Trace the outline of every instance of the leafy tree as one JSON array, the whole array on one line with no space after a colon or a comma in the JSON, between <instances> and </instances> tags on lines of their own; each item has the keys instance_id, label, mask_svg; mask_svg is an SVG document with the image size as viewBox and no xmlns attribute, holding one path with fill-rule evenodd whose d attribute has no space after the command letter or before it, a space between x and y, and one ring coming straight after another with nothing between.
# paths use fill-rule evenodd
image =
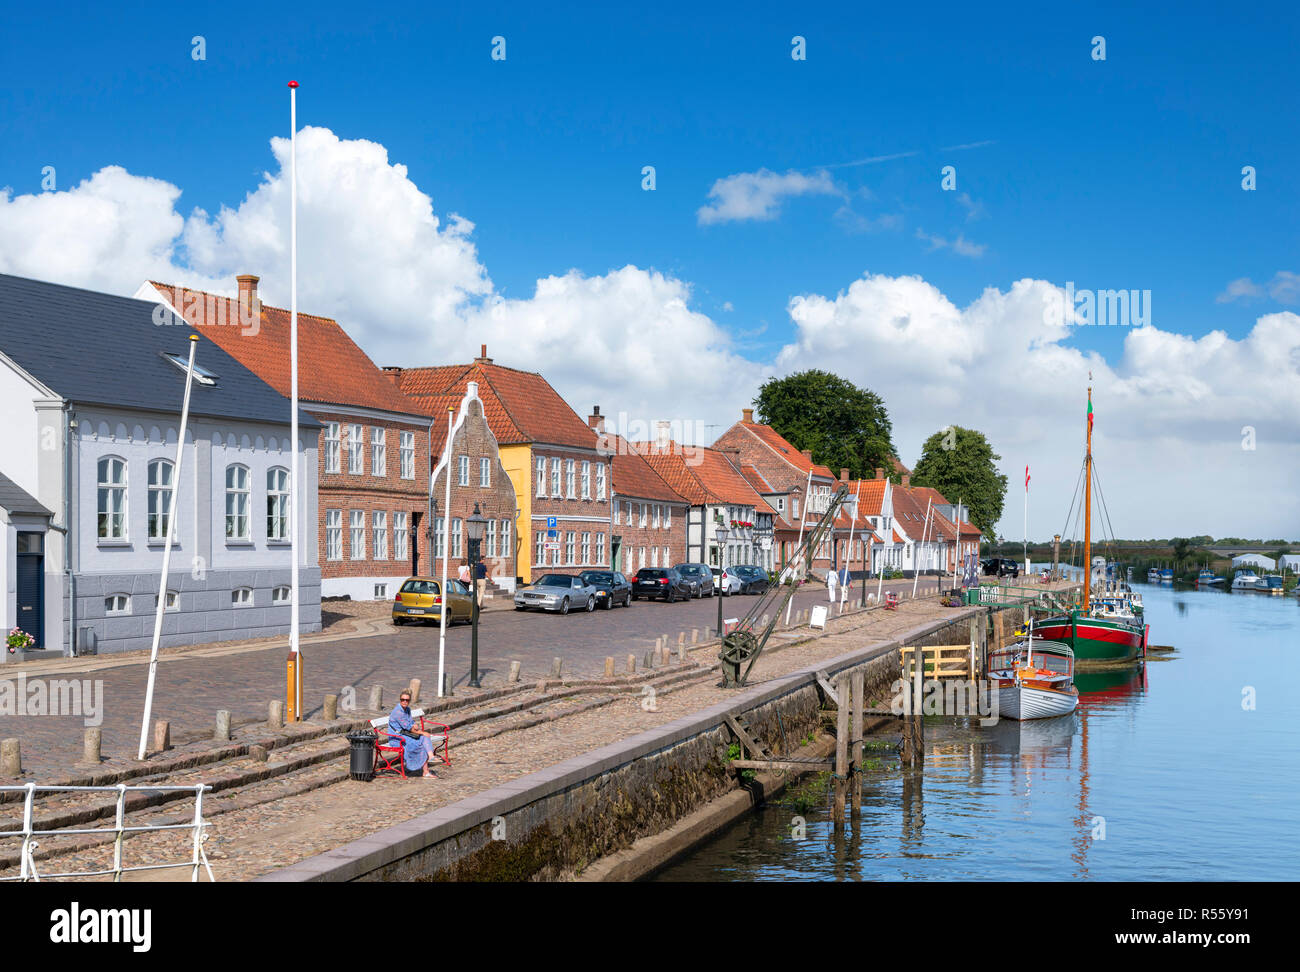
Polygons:
<instances>
[{"instance_id":1,"label":"leafy tree","mask_svg":"<svg viewBox=\"0 0 1300 972\"><path fill-rule=\"evenodd\" d=\"M1175 563L1175 568L1181 567L1187 558L1191 546L1191 542L1188 538L1177 537L1172 540L1173 555Z\"/></svg>"},{"instance_id":2,"label":"leafy tree","mask_svg":"<svg viewBox=\"0 0 1300 972\"><path fill-rule=\"evenodd\" d=\"M940 491L951 503L963 502L970 508L970 521L989 537L1002 514L1008 479L998 472L996 464L1001 457L993 452L990 444L981 432L952 425L931 435L924 444L921 457L911 475L914 485L932 487Z\"/></svg>"},{"instance_id":3,"label":"leafy tree","mask_svg":"<svg viewBox=\"0 0 1300 972\"><path fill-rule=\"evenodd\" d=\"M754 402L760 420L770 426L797 448L810 450L814 462L829 467L837 476L841 468L848 468L854 478L868 478L877 467L891 469L896 452L892 443L892 425L882 399L874 393L829 372L813 369L780 378L771 378L762 385Z\"/></svg>"}]
</instances>

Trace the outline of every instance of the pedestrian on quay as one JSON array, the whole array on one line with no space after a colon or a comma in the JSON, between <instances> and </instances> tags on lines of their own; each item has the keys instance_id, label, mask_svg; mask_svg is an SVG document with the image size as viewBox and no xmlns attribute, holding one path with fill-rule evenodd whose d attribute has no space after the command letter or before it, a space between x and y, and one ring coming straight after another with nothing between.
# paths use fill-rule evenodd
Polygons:
<instances>
[{"instance_id":1,"label":"pedestrian on quay","mask_svg":"<svg viewBox=\"0 0 1300 972\"><path fill-rule=\"evenodd\" d=\"M836 599L837 575L837 571L831 570L827 575L827 583L829 602L833 605Z\"/></svg>"},{"instance_id":2,"label":"pedestrian on quay","mask_svg":"<svg viewBox=\"0 0 1300 972\"><path fill-rule=\"evenodd\" d=\"M388 731L392 740L401 744L403 748L403 763L408 774L420 773L423 778L436 778L436 774L431 771L428 764L433 752L432 733L415 728L415 720L410 710L411 696L410 691L403 691L400 695L398 704L389 716Z\"/></svg>"}]
</instances>

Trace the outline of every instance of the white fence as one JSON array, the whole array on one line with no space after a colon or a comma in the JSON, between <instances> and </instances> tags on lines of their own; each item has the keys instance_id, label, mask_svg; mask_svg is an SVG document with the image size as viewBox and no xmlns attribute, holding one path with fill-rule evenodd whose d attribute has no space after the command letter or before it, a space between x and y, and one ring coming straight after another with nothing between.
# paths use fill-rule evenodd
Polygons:
<instances>
[{"instance_id":1,"label":"white fence","mask_svg":"<svg viewBox=\"0 0 1300 972\"><path fill-rule=\"evenodd\" d=\"M208 823L202 819L202 800L204 792L211 789L209 785L177 786L45 786L29 783L22 786L0 786L0 792L25 792L22 830L0 832L0 839L22 838L20 875L0 877L0 881L37 881L55 878L79 878L112 875L114 882L120 882L124 873L183 867L192 868L191 882L198 882L200 866L206 871L209 881L215 881L203 847L208 835L203 832ZM33 826L34 801L37 792L108 792L117 794L114 824L110 827L42 830ZM33 852L40 846L36 836L53 836L94 835L114 836L112 867L99 870L38 873ZM146 824L138 826L125 826L125 802L128 792L193 792L195 802L193 822L183 824ZM124 867L122 863L123 843L127 834L169 831L174 830L192 830L192 855L188 861Z\"/></svg>"}]
</instances>

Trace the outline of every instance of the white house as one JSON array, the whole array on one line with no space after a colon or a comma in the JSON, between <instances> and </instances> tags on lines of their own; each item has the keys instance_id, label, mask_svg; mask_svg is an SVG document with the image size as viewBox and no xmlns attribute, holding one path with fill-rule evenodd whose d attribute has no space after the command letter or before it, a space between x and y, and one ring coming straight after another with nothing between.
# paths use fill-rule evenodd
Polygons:
<instances>
[{"instance_id":1,"label":"white house","mask_svg":"<svg viewBox=\"0 0 1300 972\"><path fill-rule=\"evenodd\" d=\"M300 630L320 629L316 494L318 422L300 413L301 505L295 518L291 510L289 402L211 342L200 340L181 473L175 477L176 446L191 334L200 333L184 325L157 326L150 303L0 274L0 509L5 510L5 626L17 617L39 631L37 648L64 654L142 649L150 646L169 519L176 518L163 625L163 646L274 635L289 630L290 525L300 529Z\"/></svg>"}]
</instances>

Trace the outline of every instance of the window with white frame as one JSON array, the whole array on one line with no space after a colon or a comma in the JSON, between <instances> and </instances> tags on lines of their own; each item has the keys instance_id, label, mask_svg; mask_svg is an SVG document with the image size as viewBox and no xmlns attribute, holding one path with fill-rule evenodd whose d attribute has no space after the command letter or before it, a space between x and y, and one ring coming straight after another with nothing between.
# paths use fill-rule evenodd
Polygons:
<instances>
[{"instance_id":1,"label":"window with white frame","mask_svg":"<svg viewBox=\"0 0 1300 972\"><path fill-rule=\"evenodd\" d=\"M536 536L535 563L540 566L545 564L545 533L537 530Z\"/></svg>"},{"instance_id":2,"label":"window with white frame","mask_svg":"<svg viewBox=\"0 0 1300 972\"><path fill-rule=\"evenodd\" d=\"M664 516L663 525L664 529L671 529L671 505L664 505Z\"/></svg>"},{"instance_id":3,"label":"window with white frame","mask_svg":"<svg viewBox=\"0 0 1300 972\"><path fill-rule=\"evenodd\" d=\"M587 460L582 461L581 478L581 498L585 500L591 498L591 463Z\"/></svg>"},{"instance_id":4,"label":"window with white frame","mask_svg":"<svg viewBox=\"0 0 1300 972\"><path fill-rule=\"evenodd\" d=\"M126 594L114 594L105 598L104 604L106 614L111 615L121 615L130 613L130 597Z\"/></svg>"},{"instance_id":5,"label":"window with white frame","mask_svg":"<svg viewBox=\"0 0 1300 972\"><path fill-rule=\"evenodd\" d=\"M639 548L638 565L639 568L644 568L646 565L646 547L643 546Z\"/></svg>"},{"instance_id":6,"label":"window with white frame","mask_svg":"<svg viewBox=\"0 0 1300 972\"><path fill-rule=\"evenodd\" d=\"M649 514L648 511L649 504L641 503L643 504L639 504L639 526L643 528L647 527Z\"/></svg>"},{"instance_id":7,"label":"window with white frame","mask_svg":"<svg viewBox=\"0 0 1300 972\"><path fill-rule=\"evenodd\" d=\"M149 461L147 472L148 480L148 539L156 541L165 541L168 535L169 523L172 508L174 464L170 461L162 458Z\"/></svg>"},{"instance_id":8,"label":"window with white frame","mask_svg":"<svg viewBox=\"0 0 1300 972\"><path fill-rule=\"evenodd\" d=\"M267 539L271 541L284 541L289 539L290 517L289 470L282 467L273 467L267 470Z\"/></svg>"},{"instance_id":9,"label":"window with white frame","mask_svg":"<svg viewBox=\"0 0 1300 972\"><path fill-rule=\"evenodd\" d=\"M494 558L497 556L497 521L494 519L489 519L486 525L485 531L486 543L486 556Z\"/></svg>"},{"instance_id":10,"label":"window with white frame","mask_svg":"<svg viewBox=\"0 0 1300 972\"><path fill-rule=\"evenodd\" d=\"M604 565L605 561L605 541L606 537L605 533L601 532L596 534L595 564L600 565Z\"/></svg>"},{"instance_id":11,"label":"window with white frame","mask_svg":"<svg viewBox=\"0 0 1300 972\"><path fill-rule=\"evenodd\" d=\"M651 562L650 566L656 569L659 565L658 556L659 552L659 548L653 546L650 548Z\"/></svg>"},{"instance_id":12,"label":"window with white frame","mask_svg":"<svg viewBox=\"0 0 1300 972\"><path fill-rule=\"evenodd\" d=\"M603 502L606 498L606 467L603 462L596 465L596 499Z\"/></svg>"},{"instance_id":13,"label":"window with white frame","mask_svg":"<svg viewBox=\"0 0 1300 972\"><path fill-rule=\"evenodd\" d=\"M381 427L371 427L371 475L378 477L386 477L386 430Z\"/></svg>"},{"instance_id":14,"label":"window with white frame","mask_svg":"<svg viewBox=\"0 0 1300 972\"><path fill-rule=\"evenodd\" d=\"M562 473L562 460L559 458L552 458L551 463L551 474L550 495L554 498L558 498L562 497L561 477Z\"/></svg>"},{"instance_id":15,"label":"window with white frame","mask_svg":"<svg viewBox=\"0 0 1300 972\"><path fill-rule=\"evenodd\" d=\"M576 485L575 462L572 458L565 460L565 472L566 494L567 498L572 499L576 499Z\"/></svg>"},{"instance_id":16,"label":"window with white frame","mask_svg":"<svg viewBox=\"0 0 1300 972\"><path fill-rule=\"evenodd\" d=\"M501 519L500 546L501 556L508 558L514 554L511 538L511 521L508 519Z\"/></svg>"},{"instance_id":17,"label":"window with white frame","mask_svg":"<svg viewBox=\"0 0 1300 972\"><path fill-rule=\"evenodd\" d=\"M339 473L341 468L341 428L339 422L327 422L325 432L325 473Z\"/></svg>"},{"instance_id":18,"label":"window with white frame","mask_svg":"<svg viewBox=\"0 0 1300 972\"><path fill-rule=\"evenodd\" d=\"M791 514L793 519L798 520L799 518L799 501L797 497L791 497Z\"/></svg>"},{"instance_id":19,"label":"window with white frame","mask_svg":"<svg viewBox=\"0 0 1300 972\"><path fill-rule=\"evenodd\" d=\"M575 531L566 531L565 550L565 565L573 565L575 562Z\"/></svg>"},{"instance_id":20,"label":"window with white frame","mask_svg":"<svg viewBox=\"0 0 1300 972\"><path fill-rule=\"evenodd\" d=\"M373 598L377 600L383 600L387 599L387 583L377 583L373 585Z\"/></svg>"},{"instance_id":21,"label":"window with white frame","mask_svg":"<svg viewBox=\"0 0 1300 972\"><path fill-rule=\"evenodd\" d=\"M434 558L444 558L446 549L445 522L444 518L440 516L436 518L434 528Z\"/></svg>"},{"instance_id":22,"label":"window with white frame","mask_svg":"<svg viewBox=\"0 0 1300 972\"><path fill-rule=\"evenodd\" d=\"M274 605L288 605L291 600L291 591L289 585L273 587L271 603Z\"/></svg>"},{"instance_id":23,"label":"window with white frame","mask_svg":"<svg viewBox=\"0 0 1300 972\"><path fill-rule=\"evenodd\" d=\"M127 466L125 460L112 456L101 458L98 463L98 537L102 539L127 540Z\"/></svg>"},{"instance_id":24,"label":"window with white frame","mask_svg":"<svg viewBox=\"0 0 1300 972\"><path fill-rule=\"evenodd\" d=\"M250 588L244 587L231 590L231 602L233 607L251 607L253 604L253 593Z\"/></svg>"},{"instance_id":25,"label":"window with white frame","mask_svg":"<svg viewBox=\"0 0 1300 972\"><path fill-rule=\"evenodd\" d=\"M374 560L388 560L388 552L387 511L372 511L372 525Z\"/></svg>"},{"instance_id":26,"label":"window with white frame","mask_svg":"<svg viewBox=\"0 0 1300 972\"><path fill-rule=\"evenodd\" d=\"M590 532L583 532L581 536L581 563L589 566L592 562L590 557L591 551L591 536Z\"/></svg>"},{"instance_id":27,"label":"window with white frame","mask_svg":"<svg viewBox=\"0 0 1300 972\"><path fill-rule=\"evenodd\" d=\"M622 503L616 500L613 505L613 525L621 525L622 515Z\"/></svg>"},{"instance_id":28,"label":"window with white frame","mask_svg":"<svg viewBox=\"0 0 1300 972\"><path fill-rule=\"evenodd\" d=\"M458 485L464 487L469 486L470 466L469 455L460 455L458 458Z\"/></svg>"},{"instance_id":29,"label":"window with white frame","mask_svg":"<svg viewBox=\"0 0 1300 972\"><path fill-rule=\"evenodd\" d=\"M399 445L400 479L415 479L415 433L411 431L399 431Z\"/></svg>"},{"instance_id":30,"label":"window with white frame","mask_svg":"<svg viewBox=\"0 0 1300 972\"><path fill-rule=\"evenodd\" d=\"M653 504L653 519L652 523L654 529L660 529L660 504Z\"/></svg>"},{"instance_id":31,"label":"window with white frame","mask_svg":"<svg viewBox=\"0 0 1300 972\"><path fill-rule=\"evenodd\" d=\"M348 428L349 474L361 476L364 472L364 427L359 424L351 424Z\"/></svg>"},{"instance_id":32,"label":"window with white frame","mask_svg":"<svg viewBox=\"0 0 1300 972\"><path fill-rule=\"evenodd\" d=\"M243 465L233 464L226 467L225 486L225 535L228 540L251 540L249 469Z\"/></svg>"},{"instance_id":33,"label":"window with white frame","mask_svg":"<svg viewBox=\"0 0 1300 972\"><path fill-rule=\"evenodd\" d=\"M167 590L165 597L165 604L164 611L169 613L178 612L180 608L179 593L174 590ZM155 595L153 601L155 608L157 604L157 596Z\"/></svg>"},{"instance_id":34,"label":"window with white frame","mask_svg":"<svg viewBox=\"0 0 1300 972\"><path fill-rule=\"evenodd\" d=\"M451 558L462 558L462 521L459 517L452 520L452 538Z\"/></svg>"},{"instance_id":35,"label":"window with white frame","mask_svg":"<svg viewBox=\"0 0 1300 972\"><path fill-rule=\"evenodd\" d=\"M486 457L481 457L479 465L479 487L490 487L491 483L490 469L491 465L490 459Z\"/></svg>"},{"instance_id":36,"label":"window with white frame","mask_svg":"<svg viewBox=\"0 0 1300 972\"><path fill-rule=\"evenodd\" d=\"M663 549L662 562L665 566L669 566L673 563L670 558L670 548L666 546Z\"/></svg>"},{"instance_id":37,"label":"window with white frame","mask_svg":"<svg viewBox=\"0 0 1300 972\"><path fill-rule=\"evenodd\" d=\"M365 560L365 530L364 511L358 510L350 510L350 560Z\"/></svg>"},{"instance_id":38,"label":"window with white frame","mask_svg":"<svg viewBox=\"0 0 1300 972\"><path fill-rule=\"evenodd\" d=\"M342 529L342 511L338 509L331 509L326 511L326 560L337 561L343 559Z\"/></svg>"},{"instance_id":39,"label":"window with white frame","mask_svg":"<svg viewBox=\"0 0 1300 972\"><path fill-rule=\"evenodd\" d=\"M538 457L536 460L536 470L535 474L536 482L536 495L539 497L546 497L547 461L545 457Z\"/></svg>"},{"instance_id":40,"label":"window with white frame","mask_svg":"<svg viewBox=\"0 0 1300 972\"><path fill-rule=\"evenodd\" d=\"M393 515L393 556L395 560L405 560L408 556L409 547L408 530L408 513L395 511Z\"/></svg>"},{"instance_id":41,"label":"window with white frame","mask_svg":"<svg viewBox=\"0 0 1300 972\"><path fill-rule=\"evenodd\" d=\"M774 499L774 506L778 513L785 513L785 496L776 496Z\"/></svg>"}]
</instances>

